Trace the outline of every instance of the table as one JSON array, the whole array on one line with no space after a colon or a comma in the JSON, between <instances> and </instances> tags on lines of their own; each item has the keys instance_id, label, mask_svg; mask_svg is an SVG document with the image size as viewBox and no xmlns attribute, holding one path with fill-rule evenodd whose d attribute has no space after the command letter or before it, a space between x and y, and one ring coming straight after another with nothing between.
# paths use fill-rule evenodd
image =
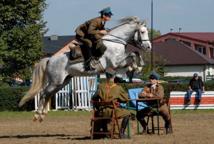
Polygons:
<instances>
[{"instance_id":1,"label":"table","mask_svg":"<svg viewBox=\"0 0 214 144\"><path fill-rule=\"evenodd\" d=\"M158 134L160 134L159 129L160 131L159 120L159 112L160 102L161 98L155 97L151 97L153 98L142 98L136 99L136 112L138 112L138 103L141 102L155 102L156 103L156 107L155 107L157 111L157 120ZM138 127L138 134L139 132L139 125Z\"/></svg>"}]
</instances>

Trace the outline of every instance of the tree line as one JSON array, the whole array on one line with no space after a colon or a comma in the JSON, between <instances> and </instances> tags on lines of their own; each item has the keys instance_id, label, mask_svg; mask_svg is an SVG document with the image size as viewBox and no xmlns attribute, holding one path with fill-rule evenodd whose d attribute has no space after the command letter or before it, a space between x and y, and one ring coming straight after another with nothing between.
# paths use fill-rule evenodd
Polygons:
<instances>
[{"instance_id":1,"label":"tree line","mask_svg":"<svg viewBox=\"0 0 214 144\"><path fill-rule=\"evenodd\" d=\"M10 78L19 77L23 79L28 79L30 76L31 67L35 64L34 63L40 59L42 55L42 39L45 32L45 23L43 20L43 13L46 7L45 0L1 0L0 5L0 78Z\"/></svg>"}]
</instances>

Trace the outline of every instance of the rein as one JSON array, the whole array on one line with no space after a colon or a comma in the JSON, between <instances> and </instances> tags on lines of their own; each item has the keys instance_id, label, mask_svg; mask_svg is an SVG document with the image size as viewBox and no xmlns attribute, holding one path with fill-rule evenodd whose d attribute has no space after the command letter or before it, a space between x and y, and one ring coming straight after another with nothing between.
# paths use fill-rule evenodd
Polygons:
<instances>
[{"instance_id":1,"label":"rein","mask_svg":"<svg viewBox=\"0 0 214 144\"><path fill-rule=\"evenodd\" d=\"M101 39L104 40L116 43L123 44L125 47L127 44L127 42L123 39L122 38L111 34L106 34L108 35L116 38L118 39Z\"/></svg>"},{"instance_id":2,"label":"rein","mask_svg":"<svg viewBox=\"0 0 214 144\"><path fill-rule=\"evenodd\" d=\"M101 39L103 40L112 42L122 44L125 46L127 46L127 44L134 44L130 42L125 42L127 41L122 38L111 34L106 34L108 35L116 38L118 39ZM141 35L139 30L137 31L138 33L138 40L136 41L138 44L142 42L143 41L151 41L148 39L142 39ZM140 49L137 45L135 46ZM135 41L133 38L132 41Z\"/></svg>"}]
</instances>

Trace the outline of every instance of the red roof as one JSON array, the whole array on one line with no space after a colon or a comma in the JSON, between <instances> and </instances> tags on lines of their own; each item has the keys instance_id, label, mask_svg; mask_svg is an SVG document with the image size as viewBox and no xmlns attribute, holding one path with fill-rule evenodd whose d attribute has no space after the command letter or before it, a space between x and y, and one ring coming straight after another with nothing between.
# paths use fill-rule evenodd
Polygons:
<instances>
[{"instance_id":1,"label":"red roof","mask_svg":"<svg viewBox=\"0 0 214 144\"><path fill-rule=\"evenodd\" d=\"M159 37L158 37L153 40L156 40L163 37L167 35L172 35L182 37L184 38L196 40L206 42L214 42L214 32L171 32L173 33L168 33Z\"/></svg>"},{"instance_id":2,"label":"red roof","mask_svg":"<svg viewBox=\"0 0 214 144\"><path fill-rule=\"evenodd\" d=\"M182 36L196 39L205 41L210 42L214 42L214 32L184 32L182 33L174 33L174 34Z\"/></svg>"},{"instance_id":3,"label":"red roof","mask_svg":"<svg viewBox=\"0 0 214 144\"><path fill-rule=\"evenodd\" d=\"M154 53L161 56L162 57L166 60L166 65L193 65L214 64L214 60L207 57L200 53L185 45L184 44L174 40L169 40L167 41L158 43L154 43L153 50L154 48Z\"/></svg>"}]
</instances>

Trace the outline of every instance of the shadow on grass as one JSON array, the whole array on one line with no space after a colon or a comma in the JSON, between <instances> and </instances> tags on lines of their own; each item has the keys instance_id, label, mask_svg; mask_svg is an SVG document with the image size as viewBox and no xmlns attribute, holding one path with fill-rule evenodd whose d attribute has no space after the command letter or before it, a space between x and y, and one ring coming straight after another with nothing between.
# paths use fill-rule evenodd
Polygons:
<instances>
[{"instance_id":1,"label":"shadow on grass","mask_svg":"<svg viewBox=\"0 0 214 144\"><path fill-rule=\"evenodd\" d=\"M79 135L73 135L59 134L37 134L39 135L35 134L30 135L32 134L27 134L25 135L6 135L0 136L0 139L8 138L12 139L11 138L23 139L30 138L34 138L39 137L37 138L48 137L56 137L65 138L65 140L67 136L67 138L70 137L76 137Z\"/></svg>"},{"instance_id":2,"label":"shadow on grass","mask_svg":"<svg viewBox=\"0 0 214 144\"><path fill-rule=\"evenodd\" d=\"M67 137L61 137L57 139L59 139L66 140L64 139L77 140L91 140L91 137L87 136L81 136L75 137L77 136L73 137L69 137L65 138Z\"/></svg>"}]
</instances>

